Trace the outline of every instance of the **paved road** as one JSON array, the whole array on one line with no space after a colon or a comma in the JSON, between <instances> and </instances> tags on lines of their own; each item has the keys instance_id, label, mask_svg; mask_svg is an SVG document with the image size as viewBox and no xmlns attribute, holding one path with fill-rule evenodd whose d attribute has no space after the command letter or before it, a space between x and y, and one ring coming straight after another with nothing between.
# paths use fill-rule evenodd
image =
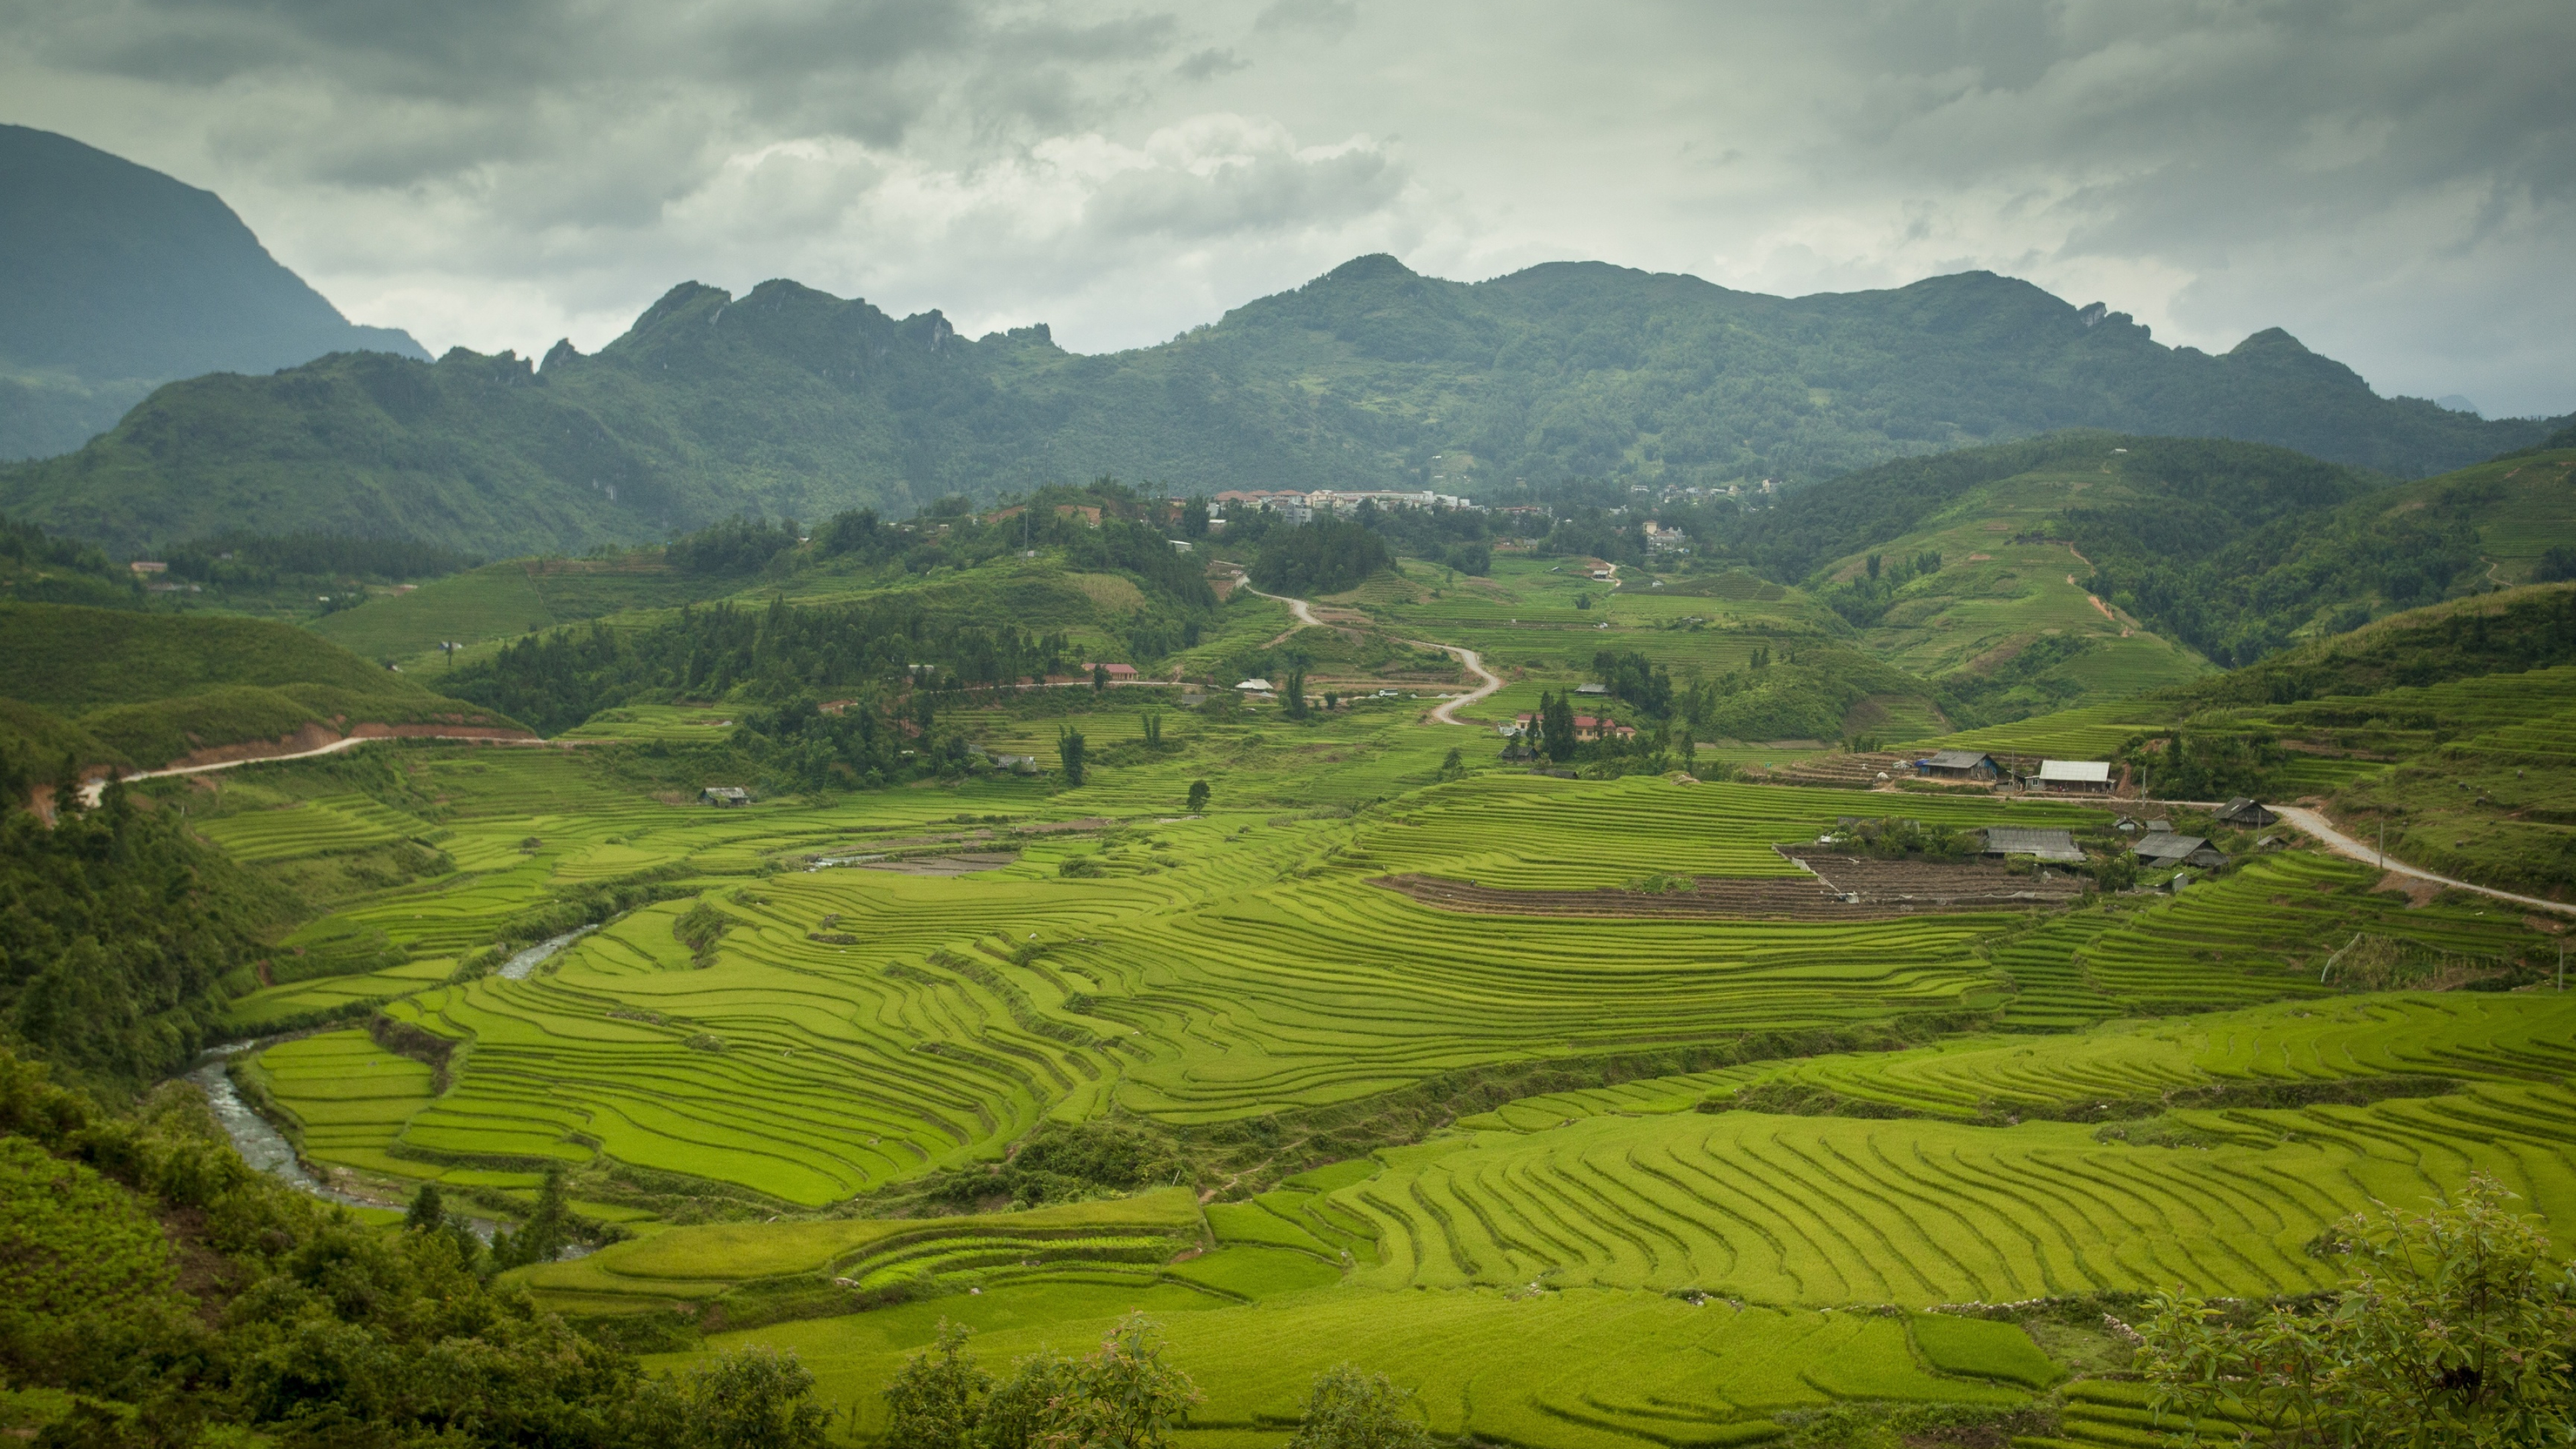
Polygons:
<instances>
[{"instance_id":1,"label":"paved road","mask_svg":"<svg viewBox=\"0 0 2576 1449\"><path fill-rule=\"evenodd\" d=\"M2529 907L2564 914L2576 915L2576 906L2500 890L2426 871L2383 857L2371 844L2353 839L2335 828L2320 812L2300 807L2281 805L2272 807L2282 818L2324 843L2329 849L2353 859L2382 867L2393 873L2491 897Z\"/></svg>"}]
</instances>

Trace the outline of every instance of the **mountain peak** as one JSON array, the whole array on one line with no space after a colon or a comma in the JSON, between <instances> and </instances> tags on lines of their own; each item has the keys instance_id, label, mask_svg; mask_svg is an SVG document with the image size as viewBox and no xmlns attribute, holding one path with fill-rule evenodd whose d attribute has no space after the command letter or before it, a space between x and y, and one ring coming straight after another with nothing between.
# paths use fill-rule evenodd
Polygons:
<instances>
[{"instance_id":1,"label":"mountain peak","mask_svg":"<svg viewBox=\"0 0 2576 1449\"><path fill-rule=\"evenodd\" d=\"M1390 254L1376 253L1361 256L1344 263L1316 280L1320 282L1360 282L1413 279L1419 276Z\"/></svg>"},{"instance_id":2,"label":"mountain peak","mask_svg":"<svg viewBox=\"0 0 2576 1449\"><path fill-rule=\"evenodd\" d=\"M2225 355L2232 357L2305 357L2314 355L2297 338L2282 328L2276 326L2251 334Z\"/></svg>"},{"instance_id":3,"label":"mountain peak","mask_svg":"<svg viewBox=\"0 0 2576 1449\"><path fill-rule=\"evenodd\" d=\"M269 254L242 220L215 194L59 134L0 124L0 277L0 363L58 381L21 385L0 399L0 459L66 451L108 426L159 382L214 372L263 374L342 351L387 351L426 361L427 353L404 332L353 325L332 304Z\"/></svg>"}]
</instances>

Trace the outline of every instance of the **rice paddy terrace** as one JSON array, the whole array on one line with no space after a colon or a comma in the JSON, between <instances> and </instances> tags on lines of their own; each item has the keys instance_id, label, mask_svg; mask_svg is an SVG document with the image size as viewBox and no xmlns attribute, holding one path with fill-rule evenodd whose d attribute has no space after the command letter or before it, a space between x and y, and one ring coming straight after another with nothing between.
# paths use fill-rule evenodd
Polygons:
<instances>
[{"instance_id":1,"label":"rice paddy terrace","mask_svg":"<svg viewBox=\"0 0 2576 1449\"><path fill-rule=\"evenodd\" d=\"M986 1360L1083 1343L1130 1306L1153 1311L1210 1397L1190 1440L1209 1449L1279 1442L1315 1370L1350 1358L1416 1387L1437 1431L1539 1449L1759 1442L1804 1412L1947 1403L2077 1443L2129 1444L2144 1411L2103 1315L2173 1285L2238 1296L2312 1291L2336 1276L2309 1245L2373 1196L2407 1207L2487 1170L2557 1225L2576 1212L2576 1016L2555 993L2357 993L2338 953L2368 940L2386 979L2481 980L2556 949L2517 914L2375 890L2376 873L2304 850L2262 855L2179 895L1864 903L1855 915L1760 904L1826 893L1802 860L1841 816L1900 812L1932 826L2104 826L2103 811L2075 805L1673 781L1440 772L1457 731L1416 725L1417 705L1356 711L1303 728L1182 717L1160 753L1131 737L1115 691L1085 721L1110 760L1079 790L1011 778L726 811L673 802L622 774L616 751L401 746L395 790L331 764L259 767L194 807L205 835L269 871L435 851L440 868L367 890L295 935L231 1012L245 1032L306 1025L243 1067L312 1159L356 1182L523 1194L548 1163L570 1168L579 1208L636 1234L588 1258L524 1270L543 1300L578 1315L679 1314L717 1346L745 1339L796 1347L869 1433L876 1387L943 1317L976 1325ZM1257 1147L1243 1175L1115 1199L935 1219L873 1217L866 1203L938 1170L994 1162L1039 1125L1107 1119ZM1324 1167L1304 1142L1423 1093L1481 1093L1481 1109ZM569 933L572 903L624 903L529 970L485 971L493 945ZM647 709L628 725L647 741L703 722ZM1189 816L1178 799L1204 777L1218 804ZM1682 891L1717 908L1659 911Z\"/></svg>"}]
</instances>

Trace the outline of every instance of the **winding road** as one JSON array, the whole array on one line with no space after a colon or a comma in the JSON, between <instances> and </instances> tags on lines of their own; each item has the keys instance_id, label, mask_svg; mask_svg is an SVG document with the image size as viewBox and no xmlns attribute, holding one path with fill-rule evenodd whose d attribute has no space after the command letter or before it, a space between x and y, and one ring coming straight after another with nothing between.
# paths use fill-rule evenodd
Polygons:
<instances>
[{"instance_id":1,"label":"winding road","mask_svg":"<svg viewBox=\"0 0 2576 1449\"><path fill-rule=\"evenodd\" d=\"M529 739L498 738L487 735L352 735L312 749L280 754L265 754L246 758L125 773L117 777L121 782L130 783L150 779L201 774L251 765L313 758L337 753L364 744L392 738L443 740L526 746L568 747L584 742ZM79 791L85 808L96 808L102 801L108 779L102 778L85 782Z\"/></svg>"},{"instance_id":2,"label":"winding road","mask_svg":"<svg viewBox=\"0 0 2576 1449\"><path fill-rule=\"evenodd\" d=\"M2379 866L2392 873L2470 892L2532 908L2576 916L2576 905L2503 891L2416 868L2385 857L2371 845L2349 837L2332 825L2320 812L2297 806L2278 805L2270 807L2281 817L2326 845L2332 851L2358 861Z\"/></svg>"},{"instance_id":3,"label":"winding road","mask_svg":"<svg viewBox=\"0 0 2576 1449\"><path fill-rule=\"evenodd\" d=\"M1468 726L1470 722L1458 719L1454 711L1484 700L1503 687L1504 681L1485 667L1477 651L1436 641L1409 639L1397 639L1401 643L1417 647L1437 649L1450 654L1484 682L1466 694L1451 697L1429 712L1429 718L1442 724ZM1314 616L1310 600L1273 594L1251 585L1246 575L1237 573L1238 586L1254 595L1287 604L1298 625L1268 642L1274 646L1306 627L1329 627Z\"/></svg>"}]
</instances>

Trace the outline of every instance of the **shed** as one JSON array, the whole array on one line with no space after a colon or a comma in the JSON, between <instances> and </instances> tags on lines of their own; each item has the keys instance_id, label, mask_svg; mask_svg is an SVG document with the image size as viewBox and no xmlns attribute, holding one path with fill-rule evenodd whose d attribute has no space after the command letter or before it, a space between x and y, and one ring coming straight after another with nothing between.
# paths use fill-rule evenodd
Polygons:
<instances>
[{"instance_id":1,"label":"shed","mask_svg":"<svg viewBox=\"0 0 2576 1449\"><path fill-rule=\"evenodd\" d=\"M2236 797L2228 802L2215 814L2220 823L2238 828L2261 828L2279 823L2279 816L2258 801L2248 797Z\"/></svg>"},{"instance_id":2,"label":"shed","mask_svg":"<svg viewBox=\"0 0 2576 1449\"><path fill-rule=\"evenodd\" d=\"M1248 678L1235 685L1236 690L1251 693L1269 693L1274 688L1268 680L1260 678Z\"/></svg>"},{"instance_id":3,"label":"shed","mask_svg":"<svg viewBox=\"0 0 2576 1449\"><path fill-rule=\"evenodd\" d=\"M1039 773L1040 768L1035 756L1007 753L994 756L993 760L996 767L1021 775L1031 775Z\"/></svg>"},{"instance_id":4,"label":"shed","mask_svg":"<svg viewBox=\"0 0 2576 1449\"><path fill-rule=\"evenodd\" d=\"M1916 770L1921 773L1952 778L1993 778L2001 772L1990 754L1969 750L1940 750L1929 757L1915 761Z\"/></svg>"},{"instance_id":5,"label":"shed","mask_svg":"<svg viewBox=\"0 0 2576 1449\"><path fill-rule=\"evenodd\" d=\"M2106 761L2093 761L2043 760L2035 780L2041 789L2081 792L2108 792L2111 787L2111 765Z\"/></svg>"},{"instance_id":6,"label":"shed","mask_svg":"<svg viewBox=\"0 0 2576 1449\"><path fill-rule=\"evenodd\" d=\"M738 807L748 805L752 800L751 793L746 788L730 786L707 786L702 789L701 798L705 803L720 807Z\"/></svg>"},{"instance_id":7,"label":"shed","mask_svg":"<svg viewBox=\"0 0 2576 1449\"><path fill-rule=\"evenodd\" d=\"M2082 864L2086 858L2068 829L2018 828L1996 827L1983 830L1983 855L2029 856L2051 863Z\"/></svg>"},{"instance_id":8,"label":"shed","mask_svg":"<svg viewBox=\"0 0 2576 1449\"><path fill-rule=\"evenodd\" d=\"M2227 857L2212 846L2205 838L2168 832L2151 833L2131 846L2131 850L2147 865L2155 867L2183 864L2212 869L2225 865Z\"/></svg>"},{"instance_id":9,"label":"shed","mask_svg":"<svg viewBox=\"0 0 2576 1449\"><path fill-rule=\"evenodd\" d=\"M1599 683L1584 683L1576 686L1574 693L1581 696L1606 696L1610 692L1607 685Z\"/></svg>"}]
</instances>

